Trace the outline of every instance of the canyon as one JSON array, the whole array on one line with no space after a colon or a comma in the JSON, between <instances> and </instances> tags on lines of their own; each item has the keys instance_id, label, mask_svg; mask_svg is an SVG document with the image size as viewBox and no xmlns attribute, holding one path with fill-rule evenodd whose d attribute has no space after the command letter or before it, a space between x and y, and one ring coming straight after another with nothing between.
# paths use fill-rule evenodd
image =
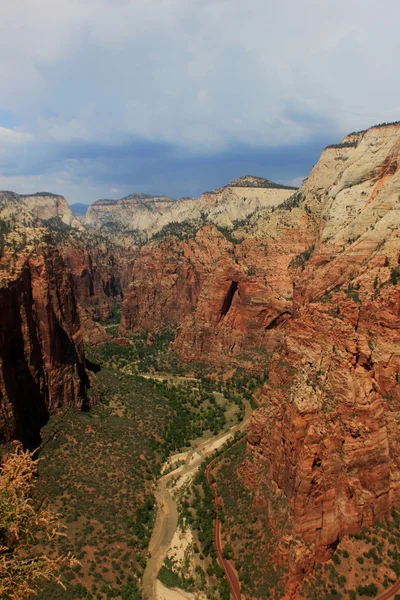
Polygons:
<instances>
[{"instance_id":1,"label":"canyon","mask_svg":"<svg viewBox=\"0 0 400 600\"><path fill-rule=\"evenodd\" d=\"M254 391L256 407L248 424L246 456L236 475L255 496L255 504L267 514L271 529L283 518L286 530L275 532L278 548L275 560L288 566L291 592L316 563L328 560L344 536L355 533L381 519L389 517L393 506L400 506L400 455L397 442L400 424L400 124L389 124L350 134L339 144L327 147L298 191L248 175L196 200L134 194L118 201L99 200L78 221L64 198L52 194L22 195L0 192L0 361L0 441L18 440L31 447L38 443L40 428L53 413L68 405L87 410L90 379L85 362L84 340L98 345L109 339L102 323L121 304L120 336L151 335L169 326L177 329L169 348L188 366L203 363L228 379L233 372L262 375L265 382Z\"/></svg>"}]
</instances>

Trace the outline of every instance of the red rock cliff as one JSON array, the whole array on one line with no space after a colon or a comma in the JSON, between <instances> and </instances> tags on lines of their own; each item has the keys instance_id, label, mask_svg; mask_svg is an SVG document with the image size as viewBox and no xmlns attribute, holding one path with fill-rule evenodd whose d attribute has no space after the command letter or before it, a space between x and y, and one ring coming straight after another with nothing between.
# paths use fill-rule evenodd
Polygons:
<instances>
[{"instance_id":1,"label":"red rock cliff","mask_svg":"<svg viewBox=\"0 0 400 600\"><path fill-rule=\"evenodd\" d=\"M151 242L138 252L131 265L131 282L126 292L122 307L121 328L126 331L142 329L155 330L167 325L180 323L184 317L194 310L203 282L221 257L229 253L232 245L217 230L213 225L205 225L193 239L179 240L175 237L168 237L159 243Z\"/></svg>"},{"instance_id":2,"label":"red rock cliff","mask_svg":"<svg viewBox=\"0 0 400 600\"><path fill-rule=\"evenodd\" d=\"M327 149L303 187L304 205L318 221L315 238L308 251L297 257L290 269L294 285L293 318L285 323L279 342L269 360L270 381L263 389L263 405L253 416L249 432L249 458L246 465L247 481L259 491L266 485L273 494L282 495L287 499L293 534L299 534L312 546L316 559L326 559L342 536L387 515L393 503L400 504L400 456L397 443L400 424L400 213L399 208L400 174L398 170L400 147L400 128L394 126L369 131L360 135L354 146Z\"/></svg>"},{"instance_id":3,"label":"red rock cliff","mask_svg":"<svg viewBox=\"0 0 400 600\"><path fill-rule=\"evenodd\" d=\"M10 261L7 255L3 257L3 268L0 292L0 442L17 438L27 445L33 447L38 443L39 429L46 421L49 415L65 405L74 405L80 408L85 408L87 380L84 364L83 348L79 331L80 326L76 301L70 276L67 271L65 263L53 247L48 246L32 252L21 252L14 263L12 272L4 270L6 264L9 269Z\"/></svg>"},{"instance_id":4,"label":"red rock cliff","mask_svg":"<svg viewBox=\"0 0 400 600\"><path fill-rule=\"evenodd\" d=\"M268 369L271 376L260 397L261 408L254 413L249 430L248 458L244 470L249 485L253 486L274 521L274 495L284 498L293 535L300 535L312 547L314 557L325 559L341 536L387 514L392 503L399 503L400 457L397 445L400 419L400 204L400 126L377 127L345 138L342 145L327 148L293 201L274 211L260 210L240 229L246 241L222 249L204 228L199 234L213 261L207 265L196 256L187 254L194 241L172 248L156 245L143 249L133 267L134 281L125 301L124 324L125 328L154 328L168 322L180 323L174 346L186 360L205 360L216 364L234 364L251 369ZM196 290L189 299L188 290Z\"/></svg>"}]
</instances>

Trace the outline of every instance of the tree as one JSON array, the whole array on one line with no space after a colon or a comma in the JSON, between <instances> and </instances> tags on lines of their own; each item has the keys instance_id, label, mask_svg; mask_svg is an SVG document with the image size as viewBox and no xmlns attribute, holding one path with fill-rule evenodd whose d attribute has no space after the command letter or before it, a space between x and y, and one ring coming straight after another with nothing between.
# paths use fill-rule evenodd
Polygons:
<instances>
[{"instance_id":1,"label":"tree","mask_svg":"<svg viewBox=\"0 0 400 600\"><path fill-rule=\"evenodd\" d=\"M41 579L52 580L63 586L59 575L61 567L79 564L70 554L55 558L35 550L33 542L38 539L42 544L61 534L57 520L57 516L48 508L42 505L36 508L31 497L34 483L34 478L37 472L37 461L30 452L17 448L16 452L8 455L4 460L0 468L0 599L5 600L25 600L37 594Z\"/></svg>"}]
</instances>

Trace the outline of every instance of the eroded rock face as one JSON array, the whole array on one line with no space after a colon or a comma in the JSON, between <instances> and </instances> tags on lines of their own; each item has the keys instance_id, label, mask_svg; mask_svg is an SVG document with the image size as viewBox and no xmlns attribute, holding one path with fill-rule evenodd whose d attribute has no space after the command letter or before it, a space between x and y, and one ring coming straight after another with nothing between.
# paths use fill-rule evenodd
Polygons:
<instances>
[{"instance_id":1,"label":"eroded rock face","mask_svg":"<svg viewBox=\"0 0 400 600\"><path fill-rule=\"evenodd\" d=\"M125 331L142 330L157 330L166 325L175 325L181 322L183 318L194 310L203 281L212 270L219 259L230 251L232 245L213 226L209 225L199 231L193 239L179 241L176 237L163 240L160 244L150 243L137 253L131 265L131 283L126 291L122 307L121 329Z\"/></svg>"},{"instance_id":2,"label":"eroded rock face","mask_svg":"<svg viewBox=\"0 0 400 600\"><path fill-rule=\"evenodd\" d=\"M308 227L305 217L303 230L294 231L289 220L280 233L280 239L269 237L247 239L238 245L231 246L230 253L223 256L218 260L201 287L195 309L182 323L177 333L175 346L186 360L206 360L215 364L227 363L234 364L250 369L261 368L266 362L267 354L273 350L279 342L282 329L287 321L293 317L293 285L288 269L288 265L298 252L305 248L312 238L312 229Z\"/></svg>"},{"instance_id":3,"label":"eroded rock face","mask_svg":"<svg viewBox=\"0 0 400 600\"><path fill-rule=\"evenodd\" d=\"M81 225L72 212L68 203L64 197L62 196L50 193L43 192L32 195L24 195L20 196L21 201L23 202L35 218L44 220L55 219L60 219L61 222L68 226L73 226L80 229Z\"/></svg>"},{"instance_id":4,"label":"eroded rock face","mask_svg":"<svg viewBox=\"0 0 400 600\"><path fill-rule=\"evenodd\" d=\"M170 198L162 196L153 197L143 194L133 194L120 200L99 200L90 206L84 220L86 224L97 229L108 229L113 232L128 233L130 238L147 239L167 226L190 221L205 221L222 226L231 226L235 221L246 218L250 214L262 207L276 205L288 198L293 192L293 188L288 188L264 179L249 176L237 179L220 189L202 194L199 199L185 198L175 201Z\"/></svg>"},{"instance_id":5,"label":"eroded rock face","mask_svg":"<svg viewBox=\"0 0 400 600\"><path fill-rule=\"evenodd\" d=\"M112 307L115 302L121 302L124 296L124 289L127 284L127 268L128 262L127 257L120 252L118 247L113 248L103 243L87 246L83 241L73 245L68 243L62 249L62 253L72 278L75 294L81 306L88 310L94 320L101 320L111 316Z\"/></svg>"},{"instance_id":6,"label":"eroded rock face","mask_svg":"<svg viewBox=\"0 0 400 600\"><path fill-rule=\"evenodd\" d=\"M66 405L74 405L82 409L86 402L87 377L85 372L83 348L79 331L80 325L75 298L70 278L66 271L65 264L55 249L49 248L42 253L26 256L21 255L16 276L1 281L0 293L0 440L4 442L16 438L31 447L38 443L39 428L46 422L49 414Z\"/></svg>"},{"instance_id":7,"label":"eroded rock face","mask_svg":"<svg viewBox=\"0 0 400 600\"><path fill-rule=\"evenodd\" d=\"M248 437L248 458L242 469L247 482L257 493L257 500L269 513L274 524L278 504L287 514L286 547L294 576L329 556L340 537L388 514L393 503L399 503L400 459L398 444L400 407L400 126L380 127L346 137L342 145L327 148L301 188L284 206L278 206L292 191L257 187L256 181L241 181L201 197L201 201L131 198L124 207L134 219L129 226L138 227L137 216L146 215L146 230L152 234L168 223L200 218L226 227L241 219L230 236L208 223L195 234L168 236L135 249L130 266L122 270L107 252L62 247L80 302L104 317L109 309L108 295L121 295L129 280L122 305L122 330L157 330L168 324L179 325L174 347L186 361L204 360L215 365L239 366L250 370L269 370L269 380L259 395L260 407L252 416ZM15 263L13 281L2 292L12 308L3 327L3 343L16 338L22 371L41 389L35 410L39 415L67 397L79 403L80 394L72 389L73 374L80 357L72 313L74 302L65 290L57 300L48 290L46 275L38 276L33 264L26 262L27 273ZM58 347L48 349L55 316L68 339L74 341L77 360L68 363ZM7 433L18 427L15 405L5 399L2 403L2 417ZM98 228L110 215L121 218L115 203L104 202L95 208ZM61 375L70 388L68 395L60 380ZM85 318L93 329L93 320L90 311ZM299 534L302 544L290 544ZM50 273L46 261L41 272Z\"/></svg>"},{"instance_id":8,"label":"eroded rock face","mask_svg":"<svg viewBox=\"0 0 400 600\"><path fill-rule=\"evenodd\" d=\"M251 370L268 369L270 378L260 395L260 407L254 414L249 428L248 459L243 469L249 486L257 490L259 502L269 510L273 524L277 503L272 499L284 497L290 536L300 535L316 560L327 559L340 537L388 514L393 503L399 503L400 458L397 446L400 411L400 170L400 126L378 127L347 137L341 145L327 148L294 199L285 206L272 210L262 207L234 232L238 243L226 242L226 248L217 247L217 238L211 239L209 229L198 232L214 261L209 266L192 252L189 265L188 243L176 245L177 253L156 243L143 249L133 267L133 285L126 298L124 324L127 329L160 327L167 322L181 323L173 347L187 360L204 360L217 365L236 365ZM293 574L298 575L304 567L292 560ZM306 564L313 565L308 550ZM188 301L188 290L196 290Z\"/></svg>"},{"instance_id":9,"label":"eroded rock face","mask_svg":"<svg viewBox=\"0 0 400 600\"><path fill-rule=\"evenodd\" d=\"M248 484L260 490L266 485L283 492L288 501L288 513L292 523L293 535L299 534L312 548L317 560L326 559L342 536L389 514L390 506L400 503L398 438L400 410L400 295L398 275L400 250L400 174L398 170L400 129L394 126L370 131L358 135L357 147L331 148L326 150L302 190L306 205L320 214L319 225L309 256L300 256L291 269L294 287L293 318L285 323L281 337L269 363L270 381L263 389L263 407L254 413L249 430L249 459L246 465Z\"/></svg>"},{"instance_id":10,"label":"eroded rock face","mask_svg":"<svg viewBox=\"0 0 400 600\"><path fill-rule=\"evenodd\" d=\"M114 303L122 300L126 261L125 253L116 243L113 247L105 236L84 229L73 217L64 198L51 194L40 194L25 196L7 192L0 192L0 382L0 441L6 441L16 437L29 446L39 445L39 429L57 409L71 404L84 409L87 403L86 388L88 384L84 360L83 340L100 343L110 339L104 329L95 321L109 316Z\"/></svg>"}]
</instances>

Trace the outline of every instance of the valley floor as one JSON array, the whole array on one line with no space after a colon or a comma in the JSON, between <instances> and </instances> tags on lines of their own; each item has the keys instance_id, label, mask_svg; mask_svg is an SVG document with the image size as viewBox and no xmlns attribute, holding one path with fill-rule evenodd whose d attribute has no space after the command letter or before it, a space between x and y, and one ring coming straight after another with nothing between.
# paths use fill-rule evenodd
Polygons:
<instances>
[{"instance_id":1,"label":"valley floor","mask_svg":"<svg viewBox=\"0 0 400 600\"><path fill-rule=\"evenodd\" d=\"M251 413L251 406L246 402L245 419L240 423L230 428L228 432L219 435L205 440L200 440L193 444L193 448L188 452L179 454L179 459L185 463L162 477L155 493L158 511L149 547L150 555L143 578L143 590L145 598L157 600L162 600L164 592L159 595L157 577L160 569L170 549L173 538L178 526L178 509L176 497L183 486L188 486L194 475L205 459L229 440L231 440L236 432L243 430ZM170 465L170 458L165 465ZM174 550L178 550L175 545Z\"/></svg>"}]
</instances>

